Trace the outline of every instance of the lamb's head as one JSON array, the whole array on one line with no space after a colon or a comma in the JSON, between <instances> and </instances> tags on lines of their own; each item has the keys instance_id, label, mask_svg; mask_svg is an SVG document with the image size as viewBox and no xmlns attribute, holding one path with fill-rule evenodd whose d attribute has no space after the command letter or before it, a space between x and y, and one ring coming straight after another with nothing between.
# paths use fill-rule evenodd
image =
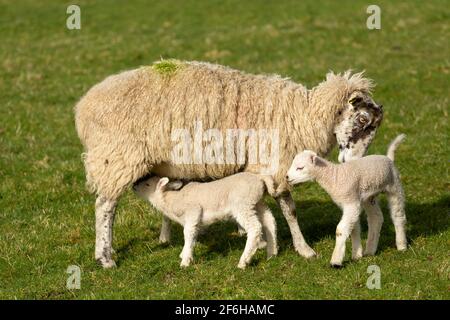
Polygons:
<instances>
[{"instance_id":1,"label":"lamb's head","mask_svg":"<svg viewBox=\"0 0 450 320\"><path fill-rule=\"evenodd\" d=\"M315 163L319 158L315 152L308 150L304 150L304 151L296 155L287 173L286 179L289 184L293 185L309 181L314 180L314 169Z\"/></svg>"},{"instance_id":2,"label":"lamb's head","mask_svg":"<svg viewBox=\"0 0 450 320\"><path fill-rule=\"evenodd\" d=\"M375 135L377 129L381 123L383 116L382 106L375 103L369 93L358 91L351 93L350 97L343 107L339 109L336 116L334 132L339 148L339 162L344 162L364 156Z\"/></svg>"},{"instance_id":3,"label":"lamb's head","mask_svg":"<svg viewBox=\"0 0 450 320\"><path fill-rule=\"evenodd\" d=\"M180 189L183 185L181 181L175 181L169 182L169 178L165 177L161 178L156 176L150 178L139 181L134 184L133 189L139 197L150 202L156 206L161 202L163 198L164 192L171 190L176 190Z\"/></svg>"}]
</instances>

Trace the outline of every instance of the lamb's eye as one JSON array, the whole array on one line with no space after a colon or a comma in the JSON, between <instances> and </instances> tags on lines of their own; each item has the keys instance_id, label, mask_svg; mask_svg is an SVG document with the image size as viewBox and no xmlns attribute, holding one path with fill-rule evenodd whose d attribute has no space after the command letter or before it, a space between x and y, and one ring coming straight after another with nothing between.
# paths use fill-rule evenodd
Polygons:
<instances>
[{"instance_id":1,"label":"lamb's eye","mask_svg":"<svg viewBox=\"0 0 450 320\"><path fill-rule=\"evenodd\" d=\"M299 171L303 170L304 167L299 167L295 170Z\"/></svg>"},{"instance_id":2,"label":"lamb's eye","mask_svg":"<svg viewBox=\"0 0 450 320\"><path fill-rule=\"evenodd\" d=\"M147 182L146 186L150 186Z\"/></svg>"}]
</instances>

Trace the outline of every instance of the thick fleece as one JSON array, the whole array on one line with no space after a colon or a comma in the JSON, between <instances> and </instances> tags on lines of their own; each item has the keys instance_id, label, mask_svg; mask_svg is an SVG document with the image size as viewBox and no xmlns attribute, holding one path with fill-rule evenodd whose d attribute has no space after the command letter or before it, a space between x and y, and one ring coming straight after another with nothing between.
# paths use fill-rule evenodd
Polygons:
<instances>
[{"instance_id":1,"label":"thick fleece","mask_svg":"<svg viewBox=\"0 0 450 320\"><path fill-rule=\"evenodd\" d=\"M135 185L134 189L138 195L148 201L170 219L184 226L184 234L185 242L181 257L181 267L189 266L193 258L193 250L197 235L200 228L221 220L232 218L247 232L247 243L238 265L239 268L245 268L250 262L260 243L263 236L267 241L267 258L277 254L276 233L276 225L272 213L265 203L263 198L266 192L275 197L273 179L269 176L261 176L249 173L239 173L222 179L207 183L191 182L179 190L174 191L168 188L169 178L152 177Z\"/></svg>"},{"instance_id":2,"label":"thick fleece","mask_svg":"<svg viewBox=\"0 0 450 320\"><path fill-rule=\"evenodd\" d=\"M360 238L359 216L364 204L375 201L375 196L384 191L387 195L396 232L396 242L398 250L405 250L407 245L405 230L406 218L404 208L404 195L398 171L394 165L394 154L395 150L405 136L401 134L393 141L388 150L388 156L378 155L372 155L341 164L335 164L317 156L314 152L306 150L296 156L288 173L287 178L291 185L310 180L315 180L326 190L333 200L337 204L343 209L343 216L336 229L336 246L331 261L332 266L341 266L345 253L345 242L348 236L352 235L353 249L353 258L357 259L362 256L362 248ZM371 255L375 253L377 246L383 218L381 212L368 211L369 227L369 234L365 253Z\"/></svg>"},{"instance_id":3,"label":"thick fleece","mask_svg":"<svg viewBox=\"0 0 450 320\"><path fill-rule=\"evenodd\" d=\"M211 128L218 129L224 136L227 129L279 130L279 157L278 170L273 175L280 192L285 191L277 200L288 223L293 239L295 249L304 257L311 257L316 254L305 241L299 227L295 213L295 206L284 177L294 155L305 149L313 150L321 155L325 155L339 142L343 159L362 156L372 139L381 120L381 109L371 98L372 82L360 73L328 74L325 81L310 90L302 85L276 75L253 75L210 63L164 60L151 65L111 76L91 88L75 107L75 119L77 132L85 150L84 158L88 188L99 195L96 202L96 258L105 268L116 265L111 257L112 231L115 208L119 197L126 188L145 175L150 173L175 179L196 180L217 179L243 171L261 173L261 165L250 164L247 151L243 164L175 164L172 160L173 142L170 137L174 129L187 129L193 137L196 121L202 122L204 131Z\"/></svg>"}]
</instances>

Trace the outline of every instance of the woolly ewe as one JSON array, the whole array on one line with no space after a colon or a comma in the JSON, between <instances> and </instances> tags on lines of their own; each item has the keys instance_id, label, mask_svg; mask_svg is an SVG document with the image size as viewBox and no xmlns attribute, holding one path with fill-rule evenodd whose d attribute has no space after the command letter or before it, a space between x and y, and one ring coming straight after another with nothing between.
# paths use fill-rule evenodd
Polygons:
<instances>
[{"instance_id":1,"label":"woolly ewe","mask_svg":"<svg viewBox=\"0 0 450 320\"><path fill-rule=\"evenodd\" d=\"M180 190L174 190L170 187L168 178L153 177L138 183L133 187L137 194L148 201L170 219L184 226L184 234L185 244L180 255L182 267L189 266L193 258L193 250L197 235L200 228L221 220L232 218L247 232L247 243L238 265L239 268L244 268L249 264L263 237L267 240L267 258L277 254L276 233L276 224L271 212L263 199L266 189L273 197L275 193L272 177L266 176L260 176L249 173L239 173L222 179L207 183L190 182Z\"/></svg>"},{"instance_id":2,"label":"woolly ewe","mask_svg":"<svg viewBox=\"0 0 450 320\"><path fill-rule=\"evenodd\" d=\"M231 164L175 164L171 156L174 145L171 136L175 128L185 128L192 134L196 122L201 121L205 130L212 128L220 130L223 134L229 129L277 130L279 134L279 156L278 171L272 174L281 194L277 199L291 231L295 250L304 257L311 257L315 255L304 239L297 221L295 205L284 177L294 155L305 149L313 150L322 156L328 154L338 141L341 161L363 156L382 120L382 108L371 99L372 82L360 73L328 74L325 81L310 90L302 85L278 76L252 75L225 67L207 63L164 60L147 67L143 67L111 76L91 88L75 107L76 128L85 150L84 159L88 187L97 194L96 207L96 234L95 257L105 268L116 265L111 256L112 248L114 214L117 201L126 188L148 173L175 179L198 180L217 179L243 171L261 173L261 165L253 164L246 157L243 163ZM169 230L167 220L163 225L162 240L169 240Z\"/></svg>"},{"instance_id":3,"label":"woolly ewe","mask_svg":"<svg viewBox=\"0 0 450 320\"><path fill-rule=\"evenodd\" d=\"M381 228L383 221L381 210L373 210L371 203L379 193L383 192L387 194L390 210L396 233L396 244L398 250L405 250L407 246L405 231L406 219L404 209L404 195L398 172L394 165L394 152L400 142L404 139L405 135L400 135L389 146L387 156L372 155L338 165L325 160L317 156L315 152L307 150L297 155L294 159L286 177L289 183L296 184L311 180L317 181L343 210L343 216L336 230L336 245L331 260L331 265L335 267L341 267L345 253L345 241L351 233L352 241L352 258L357 259L362 257L359 216L362 208L366 209L369 225L368 239L365 254L372 255L376 252Z\"/></svg>"}]
</instances>

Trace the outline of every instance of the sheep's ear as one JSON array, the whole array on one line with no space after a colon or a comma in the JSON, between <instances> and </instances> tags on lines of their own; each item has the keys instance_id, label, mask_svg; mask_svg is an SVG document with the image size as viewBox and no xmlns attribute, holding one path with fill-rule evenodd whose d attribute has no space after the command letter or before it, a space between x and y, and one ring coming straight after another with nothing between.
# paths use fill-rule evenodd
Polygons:
<instances>
[{"instance_id":1,"label":"sheep's ear","mask_svg":"<svg viewBox=\"0 0 450 320\"><path fill-rule=\"evenodd\" d=\"M183 186L183 182L181 181L172 181L167 184L166 189L171 190L178 190Z\"/></svg>"},{"instance_id":2,"label":"sheep's ear","mask_svg":"<svg viewBox=\"0 0 450 320\"><path fill-rule=\"evenodd\" d=\"M320 156L314 155L312 161L314 166L323 166L325 164L322 159L323 158L318 157Z\"/></svg>"},{"instance_id":3,"label":"sheep's ear","mask_svg":"<svg viewBox=\"0 0 450 320\"><path fill-rule=\"evenodd\" d=\"M164 177L162 178L158 181L156 189L159 190L164 190L166 189L166 185L169 183L169 179L166 177Z\"/></svg>"}]
</instances>

